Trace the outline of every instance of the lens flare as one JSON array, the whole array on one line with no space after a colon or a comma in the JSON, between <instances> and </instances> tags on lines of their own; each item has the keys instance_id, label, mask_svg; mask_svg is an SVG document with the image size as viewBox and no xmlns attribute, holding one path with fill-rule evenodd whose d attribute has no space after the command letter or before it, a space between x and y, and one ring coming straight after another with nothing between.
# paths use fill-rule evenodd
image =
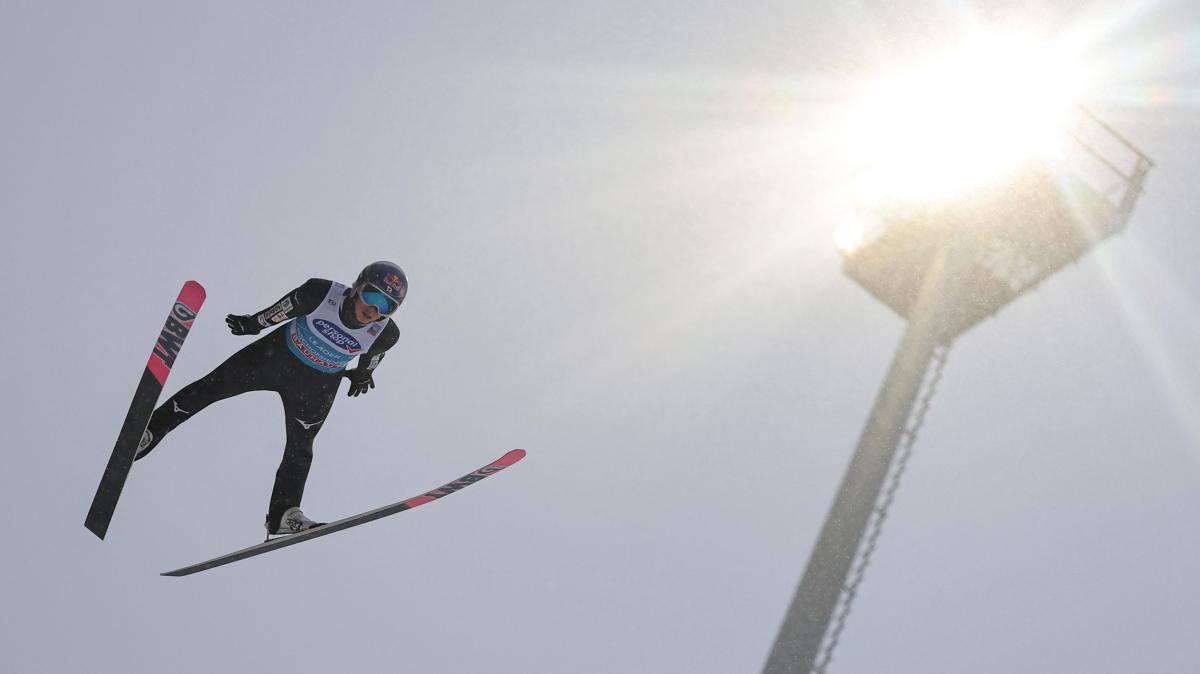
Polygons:
<instances>
[{"instance_id":1,"label":"lens flare","mask_svg":"<svg viewBox=\"0 0 1200 674\"><path fill-rule=\"evenodd\" d=\"M924 60L870 81L860 111L852 121L851 153L876 193L916 200L937 200L984 183L1030 158L1050 158L1058 153L1062 131L1086 85L1086 77L1063 50L1022 38L992 36L973 39L971 46Z\"/></svg>"}]
</instances>

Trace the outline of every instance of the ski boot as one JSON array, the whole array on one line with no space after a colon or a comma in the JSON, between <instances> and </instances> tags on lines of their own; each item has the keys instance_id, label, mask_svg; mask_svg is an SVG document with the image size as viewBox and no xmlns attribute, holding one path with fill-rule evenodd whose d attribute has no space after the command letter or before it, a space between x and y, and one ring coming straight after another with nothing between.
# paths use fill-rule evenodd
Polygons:
<instances>
[{"instance_id":1,"label":"ski boot","mask_svg":"<svg viewBox=\"0 0 1200 674\"><path fill-rule=\"evenodd\" d=\"M299 507L291 507L284 512L277 524L273 526L268 515L265 525L269 536L276 535L295 534L324 525L324 522L316 522L305 516Z\"/></svg>"}]
</instances>

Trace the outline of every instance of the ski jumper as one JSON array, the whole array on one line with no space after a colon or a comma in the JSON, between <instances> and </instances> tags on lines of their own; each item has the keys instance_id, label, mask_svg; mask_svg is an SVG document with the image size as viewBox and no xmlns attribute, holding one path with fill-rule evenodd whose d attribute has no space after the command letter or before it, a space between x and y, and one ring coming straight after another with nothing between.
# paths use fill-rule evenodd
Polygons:
<instances>
[{"instance_id":1,"label":"ski jumper","mask_svg":"<svg viewBox=\"0 0 1200 674\"><path fill-rule=\"evenodd\" d=\"M379 363L384 352L396 343L400 332L390 318L354 328L343 304L352 302L352 290L326 279L311 279L253 317L260 327L283 325L241 349L207 375L181 389L155 411L148 425L156 445L164 435L214 402L250 391L274 391L280 395L285 413L286 441L282 460L277 472L268 507L268 523L276 523L287 508L300 505L312 460L312 443L331 409L346 365L355 357L360 357L359 369L373 370Z\"/></svg>"}]
</instances>

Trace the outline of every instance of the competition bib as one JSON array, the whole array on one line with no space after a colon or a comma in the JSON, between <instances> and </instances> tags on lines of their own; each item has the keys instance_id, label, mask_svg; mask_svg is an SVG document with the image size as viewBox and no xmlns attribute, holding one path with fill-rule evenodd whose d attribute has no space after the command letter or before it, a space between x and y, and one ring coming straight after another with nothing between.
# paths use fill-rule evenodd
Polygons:
<instances>
[{"instance_id":1,"label":"competition bib","mask_svg":"<svg viewBox=\"0 0 1200 674\"><path fill-rule=\"evenodd\" d=\"M387 322L375 322L361 328L351 328L343 324L338 314L343 300L353 301L344 297L347 287L333 282L329 291L319 307L308 315L296 318L288 324L287 344L293 354L307 365L322 372L333 373L342 371L350 360L369 349Z\"/></svg>"}]
</instances>

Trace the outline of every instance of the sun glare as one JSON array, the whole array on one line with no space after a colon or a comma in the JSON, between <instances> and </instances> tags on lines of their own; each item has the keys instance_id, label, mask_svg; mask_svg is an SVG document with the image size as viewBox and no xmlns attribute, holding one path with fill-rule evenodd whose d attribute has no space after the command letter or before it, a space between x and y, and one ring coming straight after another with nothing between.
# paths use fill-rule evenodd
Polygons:
<instances>
[{"instance_id":1,"label":"sun glare","mask_svg":"<svg viewBox=\"0 0 1200 674\"><path fill-rule=\"evenodd\" d=\"M865 236L865 229L858 217L851 217L845 221L835 229L834 234L835 243L839 250L845 253L849 253L855 250L863 243Z\"/></svg>"},{"instance_id":2,"label":"sun glare","mask_svg":"<svg viewBox=\"0 0 1200 674\"><path fill-rule=\"evenodd\" d=\"M870 83L859 114L851 121L850 144L854 163L861 168L856 198L862 203L888 197L926 201L941 198L979 184L1030 158L1055 155L1063 126L1068 121L1084 85L1083 73L1062 53L1049 46L1014 38L975 38L970 47L941 55L882 76Z\"/></svg>"}]
</instances>

